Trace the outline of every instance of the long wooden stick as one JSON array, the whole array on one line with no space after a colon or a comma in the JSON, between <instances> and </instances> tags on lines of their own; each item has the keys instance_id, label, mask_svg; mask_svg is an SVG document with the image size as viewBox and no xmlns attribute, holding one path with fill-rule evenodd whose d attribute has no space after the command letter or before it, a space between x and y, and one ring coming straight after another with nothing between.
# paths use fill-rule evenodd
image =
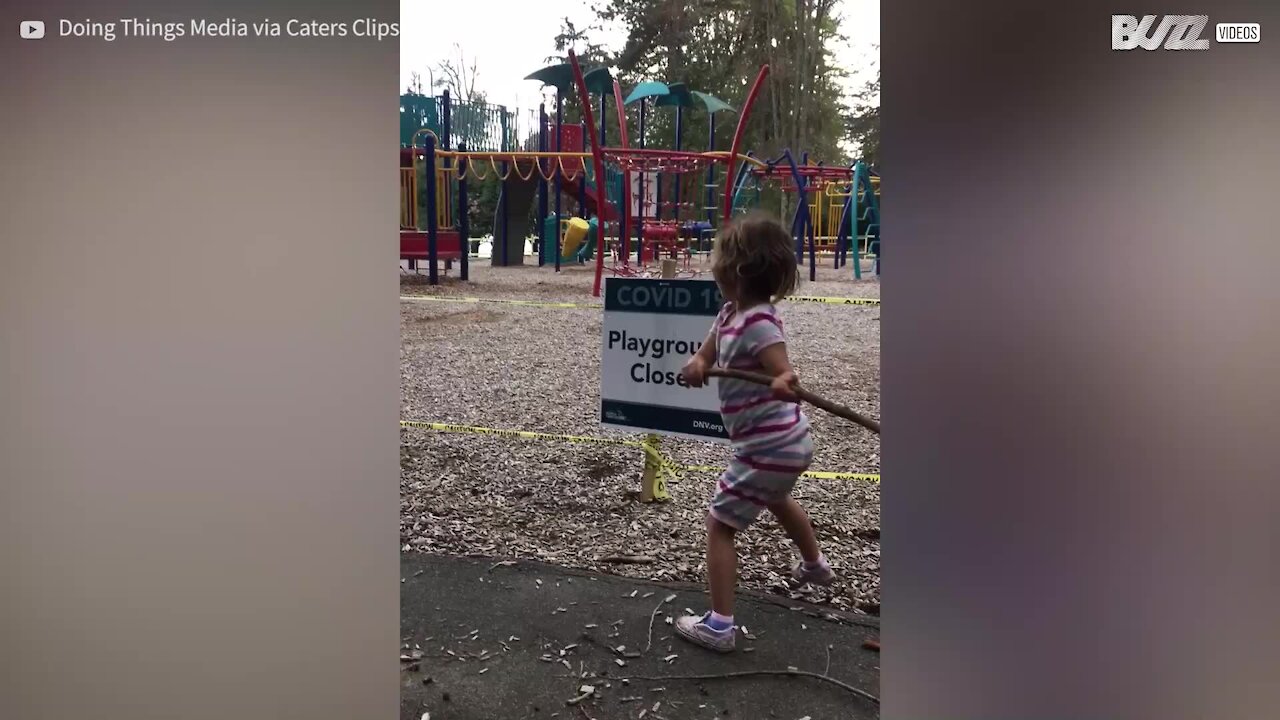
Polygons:
<instances>
[{"instance_id":1,"label":"long wooden stick","mask_svg":"<svg viewBox=\"0 0 1280 720\"><path fill-rule=\"evenodd\" d=\"M863 415L845 406L835 403L801 388L793 385L792 389L799 398L813 405L830 413L851 421L879 435L881 431L879 422ZM713 367L707 369L707 375L731 378L768 386L772 384L773 378L766 375L728 368Z\"/></svg>"}]
</instances>

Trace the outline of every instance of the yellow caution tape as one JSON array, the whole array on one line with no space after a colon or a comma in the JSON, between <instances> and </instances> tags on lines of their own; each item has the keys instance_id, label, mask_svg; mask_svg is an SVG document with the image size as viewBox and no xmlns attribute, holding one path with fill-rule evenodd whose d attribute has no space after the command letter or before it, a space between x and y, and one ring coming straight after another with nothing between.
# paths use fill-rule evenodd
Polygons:
<instances>
[{"instance_id":1,"label":"yellow caution tape","mask_svg":"<svg viewBox=\"0 0 1280 720\"><path fill-rule=\"evenodd\" d=\"M827 304L846 305L880 306L882 301L878 298L848 298L828 297L806 296L790 296L785 299L794 302Z\"/></svg>"},{"instance_id":2,"label":"yellow caution tape","mask_svg":"<svg viewBox=\"0 0 1280 720\"><path fill-rule=\"evenodd\" d=\"M642 441L518 430L506 430L477 426L419 421L402 420L399 425L403 428L429 429L442 432L480 434L529 439L554 440L576 443L636 447L645 452L646 467L652 465L657 471L657 488L655 492L655 499L670 499L666 487L668 481L678 481L688 473L718 473L722 471L720 467L695 465L683 466L679 465L663 455L657 446L657 436L650 436ZM880 483L880 474L818 471L806 471L800 476L814 479L849 480Z\"/></svg>"},{"instance_id":3,"label":"yellow caution tape","mask_svg":"<svg viewBox=\"0 0 1280 720\"><path fill-rule=\"evenodd\" d=\"M482 434L529 439L556 440L577 443L635 447L644 451L646 468L651 466L657 471L655 499L664 500L671 498L666 489L668 480L677 481L683 477L684 473L680 467L665 457L651 441L638 441L621 439L515 430L505 430L476 426L402 420L399 425L403 428L417 428L456 433Z\"/></svg>"}]
</instances>

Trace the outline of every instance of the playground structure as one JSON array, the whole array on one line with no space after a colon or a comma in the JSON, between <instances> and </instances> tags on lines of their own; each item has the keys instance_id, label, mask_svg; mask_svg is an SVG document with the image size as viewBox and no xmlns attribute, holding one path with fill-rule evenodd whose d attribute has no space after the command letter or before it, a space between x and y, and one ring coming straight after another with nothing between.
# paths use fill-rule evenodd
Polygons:
<instances>
[{"instance_id":1,"label":"playground structure","mask_svg":"<svg viewBox=\"0 0 1280 720\"><path fill-rule=\"evenodd\" d=\"M728 151L715 151L715 114L735 109L711 95L690 90L680 83L641 82L624 101L620 85L603 66L584 73L572 52L569 63L544 68L527 77L555 90L554 124L544 104L538 108L537 150L519 149L516 114L498 106L454 106L447 91L440 97L402 96L400 257L416 270L418 262L427 262L430 284L439 283L439 261L460 263L460 279L469 280L469 257L479 250L468 229L468 181L496 177L501 183L494 219L491 263L496 266L522 265L531 235L539 266L596 262L593 295L598 297L604 271L620 276L656 275L655 262L667 257L683 260L678 276L698 275L691 258L712 248L717 227L760 202L761 184L771 182L798 196L792 226L798 260L803 264L807 246L811 280L815 279L817 253L832 254L835 268L845 267L852 251L854 278L862 278L862 257L872 257L879 275L879 178L861 161L848 168L796 161L788 149L768 162L738 151L752 106L769 72L762 66L746 98ZM645 148L645 123L650 105L675 109L675 149L669 150ZM682 150L684 112L700 103L710 119L707 151ZM575 85L584 123L563 123L564 101ZM639 103L638 147L629 145L625 107ZM452 148L456 116L468 117L471 149L465 141ZM610 96L615 102L619 143L610 147L606 125ZM702 182L702 207L681 194L691 178ZM576 201L576 215L565 214L565 197ZM530 229L529 213L536 198L536 221ZM670 192L664 200L664 179Z\"/></svg>"},{"instance_id":2,"label":"playground structure","mask_svg":"<svg viewBox=\"0 0 1280 720\"><path fill-rule=\"evenodd\" d=\"M880 259L879 177L872 175L869 166L860 161L849 167L831 167L809 163L807 157L798 164L789 150L784 150L779 157L753 166L750 172L760 179L775 179L783 190L797 195L796 209L792 219L792 234L795 239L797 260L803 268L806 246L808 251L809 280L816 280L816 261L819 251L834 255L834 268L846 266L851 250L854 255L853 272L856 280L862 277L861 259L865 255L875 259L874 272L880 274Z\"/></svg>"}]
</instances>

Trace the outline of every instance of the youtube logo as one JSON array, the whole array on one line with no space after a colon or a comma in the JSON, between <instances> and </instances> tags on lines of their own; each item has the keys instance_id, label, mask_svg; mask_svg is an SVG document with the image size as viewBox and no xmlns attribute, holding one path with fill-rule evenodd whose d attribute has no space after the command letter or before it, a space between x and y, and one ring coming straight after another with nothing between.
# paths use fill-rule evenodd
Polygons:
<instances>
[{"instance_id":1,"label":"youtube logo","mask_svg":"<svg viewBox=\"0 0 1280 720\"><path fill-rule=\"evenodd\" d=\"M32 40L45 38L45 23L42 21L29 20L20 22L20 35L22 39L27 39Z\"/></svg>"}]
</instances>

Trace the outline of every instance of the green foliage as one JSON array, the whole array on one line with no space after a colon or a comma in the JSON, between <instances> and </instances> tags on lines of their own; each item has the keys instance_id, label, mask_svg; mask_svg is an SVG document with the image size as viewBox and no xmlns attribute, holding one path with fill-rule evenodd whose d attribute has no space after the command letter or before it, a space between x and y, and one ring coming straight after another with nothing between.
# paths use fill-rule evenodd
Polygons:
<instances>
[{"instance_id":1,"label":"green foliage","mask_svg":"<svg viewBox=\"0 0 1280 720\"><path fill-rule=\"evenodd\" d=\"M874 167L879 168L880 136L880 73L878 68L875 79L868 82L864 90L857 95L859 103L847 116L846 121L847 137L860 147L859 157Z\"/></svg>"},{"instance_id":2,"label":"green foliage","mask_svg":"<svg viewBox=\"0 0 1280 720\"><path fill-rule=\"evenodd\" d=\"M841 150L841 141L849 137L851 112L840 85L847 72L835 62L834 49L838 41L838 0L604 0L594 9L598 23L620 24L628 32L625 45L611 53L590 41L589 34L598 24L580 30L566 18L550 62L562 61L571 46L586 63L607 62L625 89L645 80L686 83L690 89L708 92L740 109L761 65L770 65L770 75L752 109L740 150L752 150L760 157L774 158L787 148L799 159L807 151L811 160L840 165L853 161ZM674 147L675 110L650 106L647 112L644 142L647 147ZM707 149L708 117L701 107L684 111L682 146L687 149ZM737 113L723 112L716 114L716 149L727 150L738 120ZM640 145L638 104L627 108L631 144ZM762 199L765 207L787 211L783 194L767 188ZM576 122L580 116L576 102L567 101L565 122ZM702 179L685 178L689 190L702 200ZM611 138L617 137L617 121L610 103L608 125Z\"/></svg>"}]
</instances>

